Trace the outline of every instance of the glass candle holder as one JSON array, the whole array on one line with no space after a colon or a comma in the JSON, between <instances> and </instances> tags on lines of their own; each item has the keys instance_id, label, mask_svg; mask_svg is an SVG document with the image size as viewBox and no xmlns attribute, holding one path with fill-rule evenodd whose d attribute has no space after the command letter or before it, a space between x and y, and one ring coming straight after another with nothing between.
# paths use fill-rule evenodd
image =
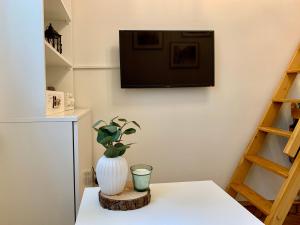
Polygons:
<instances>
[{"instance_id":1,"label":"glass candle holder","mask_svg":"<svg viewBox=\"0 0 300 225\"><path fill-rule=\"evenodd\" d=\"M131 172L132 174L134 189L139 192L141 192L149 190L149 187L151 175L153 168L153 167L149 165L139 164L138 165L134 165L130 167Z\"/></svg>"}]
</instances>

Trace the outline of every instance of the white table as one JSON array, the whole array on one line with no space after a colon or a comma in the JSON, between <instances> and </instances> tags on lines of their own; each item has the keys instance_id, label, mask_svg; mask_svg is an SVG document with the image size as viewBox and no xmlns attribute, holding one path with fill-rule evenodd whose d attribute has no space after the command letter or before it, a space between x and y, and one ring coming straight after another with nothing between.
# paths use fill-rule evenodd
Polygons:
<instances>
[{"instance_id":1,"label":"white table","mask_svg":"<svg viewBox=\"0 0 300 225\"><path fill-rule=\"evenodd\" d=\"M104 209L99 205L98 198L99 188L86 188L83 197L77 219L76 225L264 225L212 181L197 181L195 182L165 183L151 185L151 192L152 198L149 205L139 209L130 211L112 211Z\"/></svg>"}]
</instances>

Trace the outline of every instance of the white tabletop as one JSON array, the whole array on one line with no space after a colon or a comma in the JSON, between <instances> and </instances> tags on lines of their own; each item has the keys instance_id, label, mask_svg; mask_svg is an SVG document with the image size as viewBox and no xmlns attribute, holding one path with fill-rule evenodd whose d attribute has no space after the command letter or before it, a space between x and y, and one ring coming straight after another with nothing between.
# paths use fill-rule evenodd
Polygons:
<instances>
[{"instance_id":1,"label":"white tabletop","mask_svg":"<svg viewBox=\"0 0 300 225\"><path fill-rule=\"evenodd\" d=\"M193 182L151 184L151 201L149 205L139 209L130 211L111 211L103 208L99 205L98 196L99 188L86 188L83 197L77 219L76 225L264 225L260 221L245 209L212 181L197 181Z\"/></svg>"}]
</instances>

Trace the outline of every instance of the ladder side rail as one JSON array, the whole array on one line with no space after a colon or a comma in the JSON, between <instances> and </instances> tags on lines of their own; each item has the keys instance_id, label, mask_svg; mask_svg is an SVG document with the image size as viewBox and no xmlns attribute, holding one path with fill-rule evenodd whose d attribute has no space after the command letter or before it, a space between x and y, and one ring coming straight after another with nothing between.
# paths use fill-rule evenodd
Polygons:
<instances>
[{"instance_id":1,"label":"ladder side rail","mask_svg":"<svg viewBox=\"0 0 300 225\"><path fill-rule=\"evenodd\" d=\"M296 153L297 153L300 146L300 122L297 122L297 124L289 140L284 149L284 153L292 157L295 157Z\"/></svg>"},{"instance_id":2,"label":"ladder side rail","mask_svg":"<svg viewBox=\"0 0 300 225\"><path fill-rule=\"evenodd\" d=\"M266 217L265 221L264 221L266 225L282 225L300 189L300 155L298 155L295 160L289 172L289 176L283 183L279 191L271 208L271 212L269 216Z\"/></svg>"},{"instance_id":3,"label":"ladder side rail","mask_svg":"<svg viewBox=\"0 0 300 225\"><path fill-rule=\"evenodd\" d=\"M287 67L287 69L283 76L282 77L280 83L275 92L275 96L274 94L273 98L284 98L287 96L289 89L293 82L295 78L295 76L289 76L287 72L295 67L295 64L298 64L298 61L300 67L300 63L299 58L300 60L300 44L299 44L290 61Z\"/></svg>"},{"instance_id":4,"label":"ladder side rail","mask_svg":"<svg viewBox=\"0 0 300 225\"><path fill-rule=\"evenodd\" d=\"M293 59L289 65L289 67L288 71L294 70L295 71L299 71L300 67L300 54L296 54L299 53L300 49L300 45L299 43L297 50L298 48L298 52L295 53Z\"/></svg>"}]
</instances>

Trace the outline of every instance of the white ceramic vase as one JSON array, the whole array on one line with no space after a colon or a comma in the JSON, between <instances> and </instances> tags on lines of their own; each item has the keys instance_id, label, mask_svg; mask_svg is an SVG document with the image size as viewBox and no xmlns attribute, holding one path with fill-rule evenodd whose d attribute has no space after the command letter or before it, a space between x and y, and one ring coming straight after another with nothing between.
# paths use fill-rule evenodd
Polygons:
<instances>
[{"instance_id":1,"label":"white ceramic vase","mask_svg":"<svg viewBox=\"0 0 300 225\"><path fill-rule=\"evenodd\" d=\"M98 161L97 163L96 170L96 174L98 183L101 189L101 192L107 195L115 195L120 193L123 191L126 184L128 173L128 165L126 159L120 156L115 158L107 158L106 156L102 156Z\"/></svg>"}]
</instances>

